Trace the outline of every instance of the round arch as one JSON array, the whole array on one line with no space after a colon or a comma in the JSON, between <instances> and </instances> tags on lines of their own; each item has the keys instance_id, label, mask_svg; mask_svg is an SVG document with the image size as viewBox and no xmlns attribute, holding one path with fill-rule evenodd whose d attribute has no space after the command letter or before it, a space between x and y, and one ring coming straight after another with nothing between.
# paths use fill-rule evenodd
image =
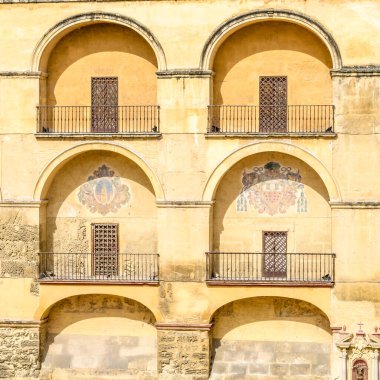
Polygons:
<instances>
[{"instance_id":1,"label":"round arch","mask_svg":"<svg viewBox=\"0 0 380 380\"><path fill-rule=\"evenodd\" d=\"M138 155L132 151L120 145L109 143L83 143L81 144L66 150L53 159L43 170L36 184L34 192L34 200L44 200L51 183L58 171L70 160L83 153L91 151L107 151L116 153L132 161L142 169L150 181L154 190L156 196L156 200L165 200L164 192L160 182L156 175L147 163Z\"/></svg>"},{"instance_id":2,"label":"round arch","mask_svg":"<svg viewBox=\"0 0 380 380\"><path fill-rule=\"evenodd\" d=\"M57 42L70 32L78 28L97 23L112 23L127 27L136 32L144 38L154 51L157 60L158 70L166 70L166 60L164 52L158 40L150 31L150 30L135 20L125 16L116 14L100 12L93 12L89 13L84 13L70 17L61 21L48 30L40 40L35 48L33 52L31 67L31 71L43 71L47 63L50 54Z\"/></svg>"},{"instance_id":3,"label":"round arch","mask_svg":"<svg viewBox=\"0 0 380 380\"><path fill-rule=\"evenodd\" d=\"M273 152L281 153L293 156L303 161L316 171L325 185L328 192L330 201L340 201L340 193L338 187L330 173L323 163L310 152L305 149L289 143L274 141L268 141L255 143L239 148L226 157L214 170L208 180L204 189L202 199L204 201L211 201L213 200L220 181L230 168L239 161L249 156L260 153Z\"/></svg>"},{"instance_id":4,"label":"round arch","mask_svg":"<svg viewBox=\"0 0 380 380\"><path fill-rule=\"evenodd\" d=\"M240 297L236 297L232 293L230 297L223 297L217 303L213 304L213 307L209 310L207 322L211 323L214 316L219 310L227 305L231 304L235 302L259 299L263 299L267 298L287 300L294 300L298 302L302 302L311 305L320 311L322 315L324 315L328 321L331 321L331 311L327 302L323 302L329 299L326 293L322 290L325 295L320 294L322 302L316 303L315 300L316 299L315 295L306 292L302 289L299 291L294 292L291 294L281 293L281 291L263 292L255 294L248 294L240 295Z\"/></svg>"},{"instance_id":5,"label":"round arch","mask_svg":"<svg viewBox=\"0 0 380 380\"><path fill-rule=\"evenodd\" d=\"M132 300L141 304L151 311L157 322L158 321L163 319L158 308L149 304L149 300L153 294L149 291L141 292L136 290L136 288L131 288L126 292L122 285L110 290L109 288L105 289L100 286L90 286L85 289L81 289L76 286L71 286L63 292L55 287L57 289L52 289L49 285L46 293L42 292L41 302L34 313L34 319L43 321L48 318L50 310L59 302L65 299L78 296L100 295L105 296L113 296L126 298ZM154 292L156 288L152 287L152 291Z\"/></svg>"},{"instance_id":6,"label":"round arch","mask_svg":"<svg viewBox=\"0 0 380 380\"><path fill-rule=\"evenodd\" d=\"M309 30L318 36L328 49L332 59L334 69L340 69L342 66L342 60L338 46L331 34L327 31L325 27L317 21L303 14L297 12L286 10L278 10L270 9L250 12L231 18L218 27L207 40L202 51L200 64L200 68L204 70L208 70L212 69L213 59L220 45L232 34L238 30L253 23L271 20L291 22L299 25Z\"/></svg>"}]
</instances>

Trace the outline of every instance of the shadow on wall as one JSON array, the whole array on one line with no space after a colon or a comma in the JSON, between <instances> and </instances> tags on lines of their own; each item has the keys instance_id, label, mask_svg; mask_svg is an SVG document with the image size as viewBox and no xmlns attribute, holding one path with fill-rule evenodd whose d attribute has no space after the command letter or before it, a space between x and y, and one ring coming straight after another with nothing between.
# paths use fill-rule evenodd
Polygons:
<instances>
[{"instance_id":1,"label":"shadow on wall","mask_svg":"<svg viewBox=\"0 0 380 380\"><path fill-rule=\"evenodd\" d=\"M235 77L240 79L240 83L235 84L241 88L236 92L253 100L255 88L252 88L253 78L257 78L261 75L285 75L294 76L299 72L303 84L313 89L315 77L305 80L305 73L310 70L318 73L320 70L328 72L332 65L330 54L323 42L311 32L297 25L285 22L275 21L261 22L242 28L234 33L221 45L216 54L212 68L215 73L213 93L214 99L214 104L223 104L225 95L230 96L228 93L231 83L227 84L226 93L223 87L227 82L231 82ZM228 100L228 104L244 104L238 102L232 103ZM245 94L246 89L251 94Z\"/></svg>"},{"instance_id":2,"label":"shadow on wall","mask_svg":"<svg viewBox=\"0 0 380 380\"><path fill-rule=\"evenodd\" d=\"M148 308L136 301L122 297L110 295L97 295L93 294L70 297L60 301L51 308L47 325L46 338L42 362L42 368L47 369L60 368L90 370L98 369L103 370L129 370L145 372L151 372L156 370L156 340L155 317Z\"/></svg>"}]
</instances>

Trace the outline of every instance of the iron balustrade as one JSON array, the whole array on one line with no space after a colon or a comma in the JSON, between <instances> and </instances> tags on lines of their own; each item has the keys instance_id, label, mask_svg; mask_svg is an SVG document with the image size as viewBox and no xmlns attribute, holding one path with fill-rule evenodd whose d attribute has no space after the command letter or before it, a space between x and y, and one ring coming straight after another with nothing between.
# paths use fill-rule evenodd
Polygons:
<instances>
[{"instance_id":1,"label":"iron balustrade","mask_svg":"<svg viewBox=\"0 0 380 380\"><path fill-rule=\"evenodd\" d=\"M272 283L303 283L331 285L334 283L335 271L335 254L307 253L250 253L228 252L206 252L206 280L214 282L249 282Z\"/></svg>"},{"instance_id":2,"label":"iron balustrade","mask_svg":"<svg viewBox=\"0 0 380 380\"><path fill-rule=\"evenodd\" d=\"M334 105L298 105L276 106L220 105L210 105L208 108L208 122L207 133L250 134L295 134L299 133L306 134L329 134L334 133Z\"/></svg>"},{"instance_id":3,"label":"iron balustrade","mask_svg":"<svg viewBox=\"0 0 380 380\"><path fill-rule=\"evenodd\" d=\"M114 253L98 253L95 255L91 253L60 253L44 252L39 254L39 280L43 282L50 281L101 281L134 282L158 282L159 278L159 254L116 253L116 262L112 259L112 263L108 266L110 256ZM103 267L99 268L99 263L103 263Z\"/></svg>"},{"instance_id":4,"label":"iron balustrade","mask_svg":"<svg viewBox=\"0 0 380 380\"><path fill-rule=\"evenodd\" d=\"M160 120L159 115L160 107L155 105L148 105L134 106L37 106L37 133L50 134L73 134L77 133L86 134L138 134L159 133L159 128Z\"/></svg>"}]
</instances>

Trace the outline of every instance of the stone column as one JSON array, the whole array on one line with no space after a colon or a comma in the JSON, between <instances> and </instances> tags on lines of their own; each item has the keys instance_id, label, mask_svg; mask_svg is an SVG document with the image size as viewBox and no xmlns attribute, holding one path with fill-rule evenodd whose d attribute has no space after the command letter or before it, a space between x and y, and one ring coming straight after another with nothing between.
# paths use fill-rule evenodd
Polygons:
<instances>
[{"instance_id":1,"label":"stone column","mask_svg":"<svg viewBox=\"0 0 380 380\"><path fill-rule=\"evenodd\" d=\"M373 360L374 366L374 380L379 380L379 353L378 349L375 349L374 354L374 362Z\"/></svg>"},{"instance_id":2,"label":"stone column","mask_svg":"<svg viewBox=\"0 0 380 380\"><path fill-rule=\"evenodd\" d=\"M158 370L160 379L171 380L205 380L209 378L210 356L210 343L209 332L212 324L176 324L156 323L156 327L158 331Z\"/></svg>"},{"instance_id":3,"label":"stone column","mask_svg":"<svg viewBox=\"0 0 380 380\"><path fill-rule=\"evenodd\" d=\"M346 349L343 349L342 352L342 380L347 380L347 354Z\"/></svg>"}]
</instances>

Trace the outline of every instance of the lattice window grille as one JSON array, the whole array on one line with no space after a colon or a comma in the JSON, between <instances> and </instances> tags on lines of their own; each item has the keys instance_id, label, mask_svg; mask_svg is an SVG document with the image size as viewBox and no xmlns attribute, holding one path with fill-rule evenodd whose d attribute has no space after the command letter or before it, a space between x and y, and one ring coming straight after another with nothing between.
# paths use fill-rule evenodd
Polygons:
<instances>
[{"instance_id":1,"label":"lattice window grille","mask_svg":"<svg viewBox=\"0 0 380 380\"><path fill-rule=\"evenodd\" d=\"M264 274L268 276L285 276L287 271L287 259L286 255L287 251L287 232L281 231L263 231L263 249L265 254L264 257Z\"/></svg>"}]
</instances>

